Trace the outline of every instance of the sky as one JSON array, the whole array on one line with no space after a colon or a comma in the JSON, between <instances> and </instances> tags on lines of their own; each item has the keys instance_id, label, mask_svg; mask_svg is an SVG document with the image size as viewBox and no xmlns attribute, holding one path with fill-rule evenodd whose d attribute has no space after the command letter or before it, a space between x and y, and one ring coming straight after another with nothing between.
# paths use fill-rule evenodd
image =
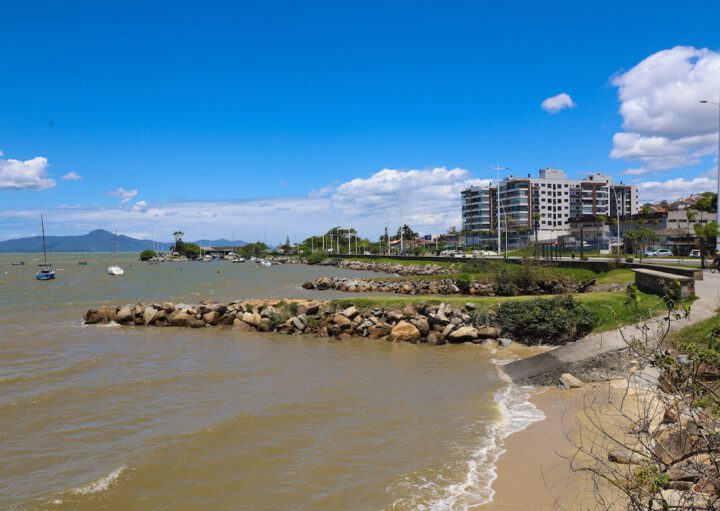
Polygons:
<instances>
[{"instance_id":1,"label":"sky","mask_svg":"<svg viewBox=\"0 0 720 511\"><path fill-rule=\"evenodd\" d=\"M90 2L9 0L1 5L0 56L0 240L38 234L41 211L50 234L82 234L98 227L134 236L168 240L177 228L189 238L229 238L276 243L287 238L298 241L337 225L355 227L361 235L375 239L387 225L393 232L402 221L424 234L460 225L460 189L496 179L489 166L499 163L515 175L536 175L541 167L563 168L572 178L598 171L639 187L641 201L669 199L716 188L718 108L699 99L720 102L720 2L605 2L374 1Z\"/></svg>"}]
</instances>

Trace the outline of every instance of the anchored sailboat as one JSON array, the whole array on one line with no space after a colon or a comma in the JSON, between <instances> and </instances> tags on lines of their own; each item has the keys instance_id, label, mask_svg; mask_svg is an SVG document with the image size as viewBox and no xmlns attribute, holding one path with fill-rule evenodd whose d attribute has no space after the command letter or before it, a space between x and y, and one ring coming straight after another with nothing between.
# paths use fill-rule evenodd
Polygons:
<instances>
[{"instance_id":1,"label":"anchored sailboat","mask_svg":"<svg viewBox=\"0 0 720 511\"><path fill-rule=\"evenodd\" d=\"M114 255L113 265L108 268L108 275L120 276L124 274L124 270L119 266L117 264L117 250L118 246L117 235L117 229L116 227L115 240L115 257Z\"/></svg>"},{"instance_id":2,"label":"anchored sailboat","mask_svg":"<svg viewBox=\"0 0 720 511\"><path fill-rule=\"evenodd\" d=\"M51 264L47 262L47 246L45 236L43 215L41 214L42 239L43 241L44 263L37 265L41 268L36 274L36 280L50 280L55 278L55 273L53 269Z\"/></svg>"}]
</instances>

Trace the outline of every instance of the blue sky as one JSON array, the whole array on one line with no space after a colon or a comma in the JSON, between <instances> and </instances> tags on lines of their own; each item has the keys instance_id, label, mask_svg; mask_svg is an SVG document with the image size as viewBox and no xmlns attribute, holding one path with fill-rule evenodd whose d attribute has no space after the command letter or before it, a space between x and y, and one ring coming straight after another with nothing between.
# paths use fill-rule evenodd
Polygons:
<instances>
[{"instance_id":1,"label":"blue sky","mask_svg":"<svg viewBox=\"0 0 720 511\"><path fill-rule=\"evenodd\" d=\"M356 225L362 234L375 237L385 224L398 224L400 190L409 221L427 233L459 222L459 186L493 177L486 168L497 160L523 175L547 166L565 169L572 177L599 170L626 182L653 183L642 190L646 198L672 197L711 187L716 162L710 141L717 132L716 110L696 104L694 95L679 103L662 70L668 67L677 76L681 62L708 64L687 74L688 88L695 95L720 89L720 5L712 2L607 2L593 6L577 2L394 1L390 2L309 1L305 2L5 2L1 8L0 55L4 71L0 86L0 231L0 239L36 234L38 211L44 210L54 234L84 232L96 226L139 235L168 231L173 225L195 235L251 238L270 230L270 238L297 237L340 223ZM570 96L573 106L553 113L540 108L544 100L562 93ZM671 53L629 75L644 59L680 46L694 49L678 59ZM658 108L680 117L658 122ZM622 131L638 136L613 140ZM83 179L61 179L72 171Z\"/></svg>"}]
</instances>

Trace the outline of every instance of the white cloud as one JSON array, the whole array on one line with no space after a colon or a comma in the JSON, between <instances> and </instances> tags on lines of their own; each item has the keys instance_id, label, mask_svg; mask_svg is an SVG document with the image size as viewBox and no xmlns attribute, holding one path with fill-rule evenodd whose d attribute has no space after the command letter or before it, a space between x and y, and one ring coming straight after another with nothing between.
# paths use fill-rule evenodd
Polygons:
<instances>
[{"instance_id":1,"label":"white cloud","mask_svg":"<svg viewBox=\"0 0 720 511\"><path fill-rule=\"evenodd\" d=\"M571 97L566 93L560 93L560 94L546 98L541 104L541 108L549 113L554 114L566 108L575 108L576 106Z\"/></svg>"},{"instance_id":2,"label":"white cloud","mask_svg":"<svg viewBox=\"0 0 720 511\"><path fill-rule=\"evenodd\" d=\"M639 161L645 171L663 170L697 164L702 157L714 153L718 130L717 111L714 106L698 103L703 99L716 100L720 84L720 53L707 49L680 46L653 54L626 72L615 76L612 82L618 89L624 131L614 135L611 158Z\"/></svg>"},{"instance_id":3,"label":"white cloud","mask_svg":"<svg viewBox=\"0 0 720 511\"><path fill-rule=\"evenodd\" d=\"M107 194L110 197L119 197L121 200L120 205L124 205L132 200L136 196L138 195L139 191L136 189L130 190L126 190L121 187L114 191L108 191Z\"/></svg>"},{"instance_id":4,"label":"white cloud","mask_svg":"<svg viewBox=\"0 0 720 511\"><path fill-rule=\"evenodd\" d=\"M663 181L648 181L637 183L640 203L655 202L663 200L671 201L695 193L710 191L714 191L717 187L717 183L714 171L693 178L687 179L683 177L675 178Z\"/></svg>"},{"instance_id":5,"label":"white cloud","mask_svg":"<svg viewBox=\"0 0 720 511\"><path fill-rule=\"evenodd\" d=\"M78 181L83 179L83 176L74 171L71 171L64 175L63 175L61 179L67 181Z\"/></svg>"},{"instance_id":6,"label":"white cloud","mask_svg":"<svg viewBox=\"0 0 720 511\"><path fill-rule=\"evenodd\" d=\"M138 212L146 212L149 207L147 201L143 200L137 202L132 206L131 211Z\"/></svg>"},{"instance_id":7,"label":"white cloud","mask_svg":"<svg viewBox=\"0 0 720 511\"><path fill-rule=\"evenodd\" d=\"M361 235L376 239L387 224L392 232L400 225L400 195L396 192L403 192L403 220L420 233L434 232L445 229L452 225L460 226L460 190L468 186L489 184L490 180L476 179L465 169L434 168L423 170L401 170L385 169L365 178L354 179L336 186L329 186L303 197L277 197L246 200L210 201L179 200L160 203L136 202L129 208L124 206L137 195L137 190L118 189L108 195L120 197L124 202L115 207L61 207L46 211L46 220L51 221L56 234L84 233L96 228L118 225L123 232L143 233L145 237L162 232L167 240L175 229L183 229L188 239L226 237L233 236L248 241L265 239L274 244L289 236L298 240L338 225L356 227ZM37 210L0 210L0 226L4 220L12 220L14 232L22 225L27 225L28 234L34 233ZM7 235L0 227L0 238Z\"/></svg>"},{"instance_id":8,"label":"white cloud","mask_svg":"<svg viewBox=\"0 0 720 511\"><path fill-rule=\"evenodd\" d=\"M0 159L0 189L13 189L17 190L26 189L41 191L55 187L56 183L54 179L50 178L48 174L48 160L43 157L36 157L26 161L10 159Z\"/></svg>"}]
</instances>

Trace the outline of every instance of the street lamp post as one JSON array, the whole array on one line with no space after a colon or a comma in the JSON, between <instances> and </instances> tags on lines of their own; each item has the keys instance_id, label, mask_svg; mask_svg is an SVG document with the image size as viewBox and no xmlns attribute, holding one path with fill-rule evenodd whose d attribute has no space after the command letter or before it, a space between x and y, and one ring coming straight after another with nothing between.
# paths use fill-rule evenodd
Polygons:
<instances>
[{"instance_id":1,"label":"street lamp post","mask_svg":"<svg viewBox=\"0 0 720 511\"><path fill-rule=\"evenodd\" d=\"M716 218L720 219L720 95L717 103L705 100L701 100L700 103L706 104L710 104L715 105L718 109L718 161L717 184L717 194L716 213L717 217ZM716 236L716 254L720 253L720 236Z\"/></svg>"}]
</instances>

